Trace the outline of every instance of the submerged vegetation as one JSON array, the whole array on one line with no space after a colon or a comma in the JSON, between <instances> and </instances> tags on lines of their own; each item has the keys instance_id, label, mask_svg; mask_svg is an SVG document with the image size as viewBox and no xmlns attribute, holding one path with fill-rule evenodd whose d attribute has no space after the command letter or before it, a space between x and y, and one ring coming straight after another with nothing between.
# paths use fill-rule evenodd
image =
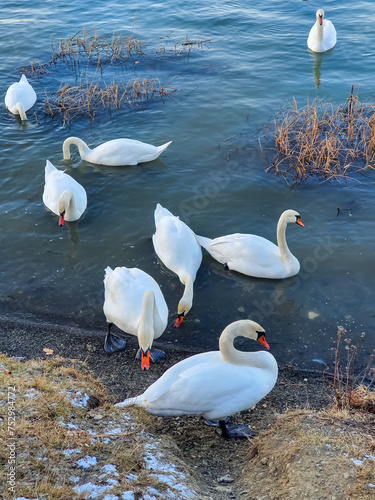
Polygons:
<instances>
[{"instance_id":1,"label":"submerged vegetation","mask_svg":"<svg viewBox=\"0 0 375 500\"><path fill-rule=\"evenodd\" d=\"M168 36L156 45L151 42L141 42L134 37L133 31L128 35L114 33L109 37L103 36L95 29L91 31L85 28L64 39L60 39L57 47L52 44L52 52L50 61L42 63L33 62L31 66L21 68L23 73L41 75L59 71L61 65L65 65L73 75L74 84L64 81L56 91L46 92L42 105L43 110L46 116L52 118L58 115L63 123L68 122L79 115L88 117L92 120L100 110L110 110L118 109L125 104L132 106L146 102L155 97L163 98L178 90L170 84L174 77L162 85L158 77L151 77L134 76L134 70L131 80L118 82L114 80L114 74L112 70L110 83L106 82L104 76L108 69L114 67L118 68L127 64L132 64L132 68L143 68L143 71L148 72L148 58L155 57L159 59L167 54L177 56L189 54L194 47L203 49L210 39L191 39L187 37L174 41ZM76 81L82 81L82 72L86 81L77 86ZM88 76L93 73L90 83Z\"/></svg>"},{"instance_id":2,"label":"submerged vegetation","mask_svg":"<svg viewBox=\"0 0 375 500\"><path fill-rule=\"evenodd\" d=\"M294 97L292 109L283 110L279 119L275 118L272 130L266 132L266 136L272 132L274 140L274 148L275 154L271 165L268 169L293 184L297 184L311 177L315 176L328 180L342 178L347 179L351 173L355 173L375 168L375 104L367 102L361 102L358 95L353 93L353 86L350 95L344 104L335 106L317 99L302 108L298 108Z\"/></svg>"}]
</instances>

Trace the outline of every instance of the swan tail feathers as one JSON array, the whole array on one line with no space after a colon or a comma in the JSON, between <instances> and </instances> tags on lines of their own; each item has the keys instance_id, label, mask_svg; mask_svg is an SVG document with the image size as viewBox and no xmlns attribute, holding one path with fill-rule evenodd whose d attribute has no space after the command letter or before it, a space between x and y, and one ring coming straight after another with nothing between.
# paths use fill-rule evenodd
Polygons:
<instances>
[{"instance_id":1,"label":"swan tail feathers","mask_svg":"<svg viewBox=\"0 0 375 500\"><path fill-rule=\"evenodd\" d=\"M209 250L209 246L212 240L212 239L205 237L197 235L195 235L196 239L201 247L205 248L208 252Z\"/></svg>"},{"instance_id":2,"label":"swan tail feathers","mask_svg":"<svg viewBox=\"0 0 375 500\"><path fill-rule=\"evenodd\" d=\"M50 174L56 170L56 168L48 159L46 160L45 175L46 179Z\"/></svg>"},{"instance_id":3,"label":"swan tail feathers","mask_svg":"<svg viewBox=\"0 0 375 500\"><path fill-rule=\"evenodd\" d=\"M104 285L106 283L110 275L111 275L113 271L108 265L105 269Z\"/></svg>"},{"instance_id":4,"label":"swan tail feathers","mask_svg":"<svg viewBox=\"0 0 375 500\"><path fill-rule=\"evenodd\" d=\"M158 203L157 204L154 214L155 221L155 225L157 225L163 216L173 216L173 214L168 210L162 206Z\"/></svg>"},{"instance_id":5,"label":"swan tail feathers","mask_svg":"<svg viewBox=\"0 0 375 500\"><path fill-rule=\"evenodd\" d=\"M157 156L158 156L170 145L172 141L170 141L162 145L157 147Z\"/></svg>"},{"instance_id":6,"label":"swan tail feathers","mask_svg":"<svg viewBox=\"0 0 375 500\"><path fill-rule=\"evenodd\" d=\"M142 396L136 396L138 397L134 397L126 399L122 402L117 403L113 406L120 407L130 406L134 405L143 406L142 403Z\"/></svg>"},{"instance_id":7,"label":"swan tail feathers","mask_svg":"<svg viewBox=\"0 0 375 500\"><path fill-rule=\"evenodd\" d=\"M16 109L21 118L22 121L27 121L27 117L24 109L23 108L22 104L19 102L17 102L15 106Z\"/></svg>"}]
</instances>

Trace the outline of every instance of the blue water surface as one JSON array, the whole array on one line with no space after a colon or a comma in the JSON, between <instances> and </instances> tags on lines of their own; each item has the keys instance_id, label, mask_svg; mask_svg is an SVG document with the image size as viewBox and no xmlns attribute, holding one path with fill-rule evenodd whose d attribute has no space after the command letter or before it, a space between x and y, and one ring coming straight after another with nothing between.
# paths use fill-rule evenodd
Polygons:
<instances>
[{"instance_id":1,"label":"blue water surface","mask_svg":"<svg viewBox=\"0 0 375 500\"><path fill-rule=\"evenodd\" d=\"M375 81L374 29L375 15L372 1L341 1L197 1L129 2L92 0L65 2L38 0L5 3L0 15L0 93L4 96L10 84L19 80L23 67L49 62L60 41L85 29L105 37L133 35L143 49L121 64L90 65L83 57L77 66L68 61L49 66L45 73L27 74L39 98L23 124L3 107L0 111L0 277L0 313L30 315L104 332L106 328L103 312L103 280L105 266L139 267L153 276L161 286L169 307L172 325L183 289L176 276L162 265L154 253L151 238L154 231L153 211L158 202L180 217L198 234L213 237L238 232L255 233L275 241L277 219L287 207L299 211L306 228L288 227L287 236L290 249L301 262L301 272L295 277L282 281L257 279L229 272L205 253L195 284L194 306L178 331L168 326L162 340L195 352L218 348L219 333L230 322L248 317L260 322L267 332L268 341L279 362L311 368L332 364L337 325L343 325L353 340L366 331L361 361L365 363L374 345L374 181L359 176L349 181L323 183L318 178L293 188L267 170L273 158L264 135L276 114L294 100L301 108L316 97L341 105L349 95L352 84L362 99L372 100ZM96 113L94 120L83 114L66 123L45 116L41 102L65 83L71 85L125 83L137 77L155 79L176 89L171 95ZM75 149L70 162L62 159L62 143L68 136L77 136L93 147L113 138L128 137L157 145L174 141L158 160L133 167L104 167L83 162ZM79 221L59 228L57 218L42 205L45 160L66 171L85 187L88 197L87 211ZM305 43L317 9L323 7L336 28L338 40L336 48L322 55L310 53ZM203 42L181 50L184 38Z\"/></svg>"}]
</instances>

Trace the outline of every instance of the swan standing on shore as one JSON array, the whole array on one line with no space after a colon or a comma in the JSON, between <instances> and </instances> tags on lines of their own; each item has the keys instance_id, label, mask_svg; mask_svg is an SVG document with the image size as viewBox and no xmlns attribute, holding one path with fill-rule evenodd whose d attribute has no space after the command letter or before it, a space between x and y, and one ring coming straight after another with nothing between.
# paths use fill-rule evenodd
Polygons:
<instances>
[{"instance_id":1,"label":"swan standing on shore","mask_svg":"<svg viewBox=\"0 0 375 500\"><path fill-rule=\"evenodd\" d=\"M156 230L152 238L154 248L156 253L165 266L177 274L182 284L185 286L183 295L179 302L177 310L178 316L173 326L179 327L184 317L192 307L193 299L193 285L202 260L202 252L200 246L197 242L194 232L183 222L169 211L158 203L155 210L154 214Z\"/></svg>"},{"instance_id":2,"label":"swan standing on shore","mask_svg":"<svg viewBox=\"0 0 375 500\"><path fill-rule=\"evenodd\" d=\"M22 75L20 81L11 85L6 92L5 101L6 108L13 114L15 115L19 114L22 121L26 121L27 119L26 112L35 104L37 97L35 92L33 88L29 83L25 75Z\"/></svg>"},{"instance_id":3,"label":"swan standing on shore","mask_svg":"<svg viewBox=\"0 0 375 500\"><path fill-rule=\"evenodd\" d=\"M58 169L47 159L45 170L45 184L42 198L46 207L54 213L59 216L59 225L63 226L65 221L74 221L79 219L85 210L87 205L87 197L85 189L74 179L69 175Z\"/></svg>"},{"instance_id":4,"label":"swan standing on shore","mask_svg":"<svg viewBox=\"0 0 375 500\"><path fill-rule=\"evenodd\" d=\"M336 31L333 24L330 20L324 18L324 13L323 9L318 9L316 13L316 21L310 31L307 41L307 45L310 50L321 53L329 50L333 48L336 44L337 39L336 35Z\"/></svg>"},{"instance_id":5,"label":"swan standing on shore","mask_svg":"<svg viewBox=\"0 0 375 500\"><path fill-rule=\"evenodd\" d=\"M148 162L156 159L169 145L172 141L158 147L138 141L124 138L111 140L100 145L91 150L84 141L77 137L68 137L63 144L63 154L64 160L70 160L70 145L77 145L81 159L94 164L98 164L110 166L115 166L136 165L140 163Z\"/></svg>"},{"instance_id":6,"label":"swan standing on shore","mask_svg":"<svg viewBox=\"0 0 375 500\"><path fill-rule=\"evenodd\" d=\"M238 233L212 239L200 236L196 236L197 241L209 252L214 259L223 264L229 269L251 276L262 278L279 279L290 277L295 275L299 272L300 264L296 257L290 252L286 240L286 225L293 222L303 227L300 215L295 210L285 210L280 217L277 226L277 245L262 237L250 234L240 234Z\"/></svg>"},{"instance_id":7,"label":"swan standing on shore","mask_svg":"<svg viewBox=\"0 0 375 500\"><path fill-rule=\"evenodd\" d=\"M104 345L105 351L109 354L125 349L126 344L125 340L111 333L112 323L125 332L137 336L140 348L136 357L141 359L141 369L149 370L149 361L155 362L165 356L164 352L151 348L153 340L160 337L167 326L168 310L164 297L156 281L148 274L137 268L117 267L113 270L109 266L105 270L104 286L105 290L105 297L103 309L108 325L108 329Z\"/></svg>"},{"instance_id":8,"label":"swan standing on shore","mask_svg":"<svg viewBox=\"0 0 375 500\"><path fill-rule=\"evenodd\" d=\"M236 337L242 336L258 341L269 350L263 328L258 324L250 320L241 320L232 323L225 328L219 339L219 351L208 352L195 355L181 361L170 368L142 394L136 397L127 399L115 405L120 407L132 405L142 406L150 413L163 416L201 415L206 419L217 419L224 438L239 438L252 434L248 426L227 426L225 418L233 414L247 409L255 405L272 390L276 382L278 374L278 367L275 358L269 353L265 351L251 352L243 352L236 349L233 344Z\"/></svg>"}]
</instances>

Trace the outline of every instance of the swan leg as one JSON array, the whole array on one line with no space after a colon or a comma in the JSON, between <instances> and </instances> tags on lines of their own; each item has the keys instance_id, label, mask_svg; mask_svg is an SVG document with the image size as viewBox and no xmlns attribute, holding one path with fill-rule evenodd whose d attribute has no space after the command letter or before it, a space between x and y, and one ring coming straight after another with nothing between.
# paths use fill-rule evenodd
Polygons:
<instances>
[{"instance_id":1,"label":"swan leg","mask_svg":"<svg viewBox=\"0 0 375 500\"><path fill-rule=\"evenodd\" d=\"M150 351L150 360L153 364L154 363L165 357L166 355L164 351L153 348L151 348ZM141 360L141 349L138 349L136 356L136 359Z\"/></svg>"},{"instance_id":2,"label":"swan leg","mask_svg":"<svg viewBox=\"0 0 375 500\"><path fill-rule=\"evenodd\" d=\"M224 420L213 420L203 419L206 425L218 427L222 430L222 436L227 439L244 438L248 437L253 436L253 434L249 427L245 425L226 425L229 420L229 416Z\"/></svg>"},{"instance_id":3,"label":"swan leg","mask_svg":"<svg viewBox=\"0 0 375 500\"><path fill-rule=\"evenodd\" d=\"M113 323L108 323L108 330L105 338L104 345L104 350L105 350L107 354L112 354L116 352L124 350L126 345L126 341L120 337L116 335L112 334L110 330Z\"/></svg>"},{"instance_id":4,"label":"swan leg","mask_svg":"<svg viewBox=\"0 0 375 500\"><path fill-rule=\"evenodd\" d=\"M219 424L222 431L222 436L226 439L230 439L243 438L252 437L253 435L252 431L251 430L248 426L244 425L233 425L227 426L225 421L223 420L219 420Z\"/></svg>"}]
</instances>

